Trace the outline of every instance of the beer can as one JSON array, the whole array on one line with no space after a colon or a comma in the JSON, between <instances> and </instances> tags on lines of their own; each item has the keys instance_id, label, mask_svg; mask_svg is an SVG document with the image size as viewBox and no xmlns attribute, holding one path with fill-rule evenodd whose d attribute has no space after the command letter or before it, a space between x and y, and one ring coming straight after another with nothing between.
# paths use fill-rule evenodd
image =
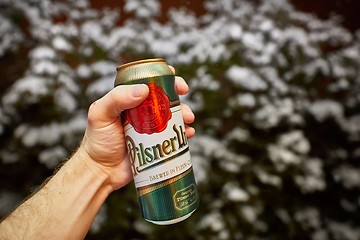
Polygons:
<instances>
[{"instance_id":1,"label":"beer can","mask_svg":"<svg viewBox=\"0 0 360 240\"><path fill-rule=\"evenodd\" d=\"M179 97L175 90L175 76L166 63L164 59L149 59L128 63L117 67L117 73L114 86L120 85L137 84L143 83L149 86L149 95L139 106L123 112L122 119L124 124L125 138L127 149L142 214L147 221L161 225L177 223L189 217L199 207L199 198L195 181L189 149L189 143L185 133L185 127L181 113Z\"/></svg>"}]
</instances>

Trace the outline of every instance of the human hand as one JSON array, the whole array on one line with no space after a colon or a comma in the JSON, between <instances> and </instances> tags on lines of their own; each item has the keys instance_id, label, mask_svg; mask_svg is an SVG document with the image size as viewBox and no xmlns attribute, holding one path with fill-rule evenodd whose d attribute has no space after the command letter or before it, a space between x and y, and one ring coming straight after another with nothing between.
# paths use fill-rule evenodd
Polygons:
<instances>
[{"instance_id":1,"label":"human hand","mask_svg":"<svg viewBox=\"0 0 360 240\"><path fill-rule=\"evenodd\" d=\"M118 86L101 98L96 101L90 106L88 116L88 124L83 141L78 151L90 169L97 168L107 175L110 184L113 190L119 189L128 183L133 178L127 153L125 141L123 125L119 118L121 112L137 106L143 102L150 92L146 84L140 84L136 85L128 85ZM182 77L175 76L175 88L178 95L185 95L188 91L188 86ZM185 104L181 104L182 113L185 124L190 124L194 121L194 115L189 107ZM193 127L186 125L186 135L189 139L196 133ZM170 67L174 73L175 73L174 67Z\"/></svg>"}]
</instances>

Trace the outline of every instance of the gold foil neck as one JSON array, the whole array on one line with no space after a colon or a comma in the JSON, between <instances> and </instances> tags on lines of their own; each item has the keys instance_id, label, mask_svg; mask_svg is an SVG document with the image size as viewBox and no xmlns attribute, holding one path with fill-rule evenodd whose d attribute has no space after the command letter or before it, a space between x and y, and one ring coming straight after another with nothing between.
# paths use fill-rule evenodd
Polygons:
<instances>
[{"instance_id":1,"label":"gold foil neck","mask_svg":"<svg viewBox=\"0 0 360 240\"><path fill-rule=\"evenodd\" d=\"M127 82L141 79L166 75L172 75L173 73L166 63L164 59L159 58L157 59L149 59L143 60L127 63L117 67L117 73L115 81L115 86L125 82Z\"/></svg>"}]
</instances>

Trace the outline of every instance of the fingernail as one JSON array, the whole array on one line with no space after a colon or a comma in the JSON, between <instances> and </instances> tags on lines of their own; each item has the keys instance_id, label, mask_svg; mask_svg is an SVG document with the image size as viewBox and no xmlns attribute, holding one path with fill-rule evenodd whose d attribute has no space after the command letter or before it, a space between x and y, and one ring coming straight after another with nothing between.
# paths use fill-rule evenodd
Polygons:
<instances>
[{"instance_id":1,"label":"fingernail","mask_svg":"<svg viewBox=\"0 0 360 240\"><path fill-rule=\"evenodd\" d=\"M183 79L185 78L180 77L181 83L184 87L188 87L188 86L185 80Z\"/></svg>"},{"instance_id":2,"label":"fingernail","mask_svg":"<svg viewBox=\"0 0 360 240\"><path fill-rule=\"evenodd\" d=\"M140 85L136 85L133 89L132 96L136 98L141 97L143 95L144 95L148 88L145 84L138 84Z\"/></svg>"}]
</instances>

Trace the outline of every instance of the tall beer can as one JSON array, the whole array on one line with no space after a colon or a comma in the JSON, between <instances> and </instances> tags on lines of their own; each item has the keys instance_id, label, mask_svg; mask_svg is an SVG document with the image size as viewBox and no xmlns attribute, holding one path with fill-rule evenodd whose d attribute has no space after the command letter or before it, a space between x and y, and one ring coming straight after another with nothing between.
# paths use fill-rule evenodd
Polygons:
<instances>
[{"instance_id":1,"label":"tall beer can","mask_svg":"<svg viewBox=\"0 0 360 240\"><path fill-rule=\"evenodd\" d=\"M142 214L147 221L157 224L164 225L176 223L188 218L199 206L199 199L193 172L188 140L185 134L185 127L181 113L179 97L175 91L175 77L171 70L163 59L148 59L125 64L118 67L114 86L143 83L149 86L149 95L138 107L127 110L123 113L122 118L124 125L126 145Z\"/></svg>"}]
</instances>

